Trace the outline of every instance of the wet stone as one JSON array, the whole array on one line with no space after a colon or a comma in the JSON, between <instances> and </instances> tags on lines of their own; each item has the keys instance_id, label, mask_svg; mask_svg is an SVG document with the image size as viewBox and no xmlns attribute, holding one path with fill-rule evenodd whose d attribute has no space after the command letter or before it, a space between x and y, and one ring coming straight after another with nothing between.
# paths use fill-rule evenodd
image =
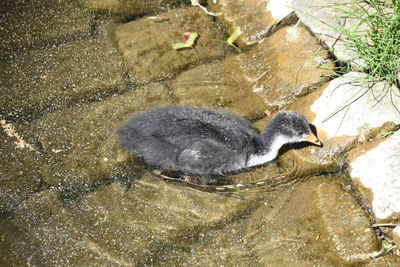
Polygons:
<instances>
[{"instance_id":1,"label":"wet stone","mask_svg":"<svg viewBox=\"0 0 400 267\"><path fill-rule=\"evenodd\" d=\"M219 41L225 38L221 30L212 22L212 18L204 13L200 8L193 7L191 8L185 8L175 9L169 12L160 14L155 17L147 17L124 24L115 29L115 36L120 50L126 63L131 80L138 83L147 83L156 80L160 80L170 78L191 65L214 60L225 56L226 43ZM171 44L186 42L183 35L187 32L197 32L199 36L194 46L194 49L188 49L174 50Z\"/></svg>"},{"instance_id":2,"label":"wet stone","mask_svg":"<svg viewBox=\"0 0 400 267\"><path fill-rule=\"evenodd\" d=\"M135 183L131 188L127 188L117 183L113 183L87 195L83 195L70 205L62 205L58 194L53 191L43 192L25 202L21 210L17 212L15 220L18 226L26 231L27 240L17 244L17 250L21 258L33 255L29 260L31 264L43 263L47 265L74 264L131 265L144 264L154 261L159 262L158 255L169 251L174 248L187 248L189 244L198 240L202 228L206 231L221 221L231 221L238 212L244 212L248 206L249 202L224 196L220 194L204 192L189 188L183 184L166 182L151 176L146 176Z\"/></svg>"},{"instance_id":3,"label":"wet stone","mask_svg":"<svg viewBox=\"0 0 400 267\"><path fill-rule=\"evenodd\" d=\"M319 178L314 176L305 181L275 193L275 198L269 199L269 195L256 211L249 216L248 220L246 237L248 246L251 247L259 266L312 266L316 263L321 266L344 266L364 262L358 254L374 252L378 246L378 242L372 231L368 229L368 220L361 209L349 194L343 192L340 188L342 184L340 176Z\"/></svg>"},{"instance_id":4,"label":"wet stone","mask_svg":"<svg viewBox=\"0 0 400 267\"><path fill-rule=\"evenodd\" d=\"M345 261L352 262L365 261L377 255L380 248L379 242L372 228L369 220L365 212L350 193L344 191L339 183L325 183L318 186L318 204L326 230L339 256Z\"/></svg>"},{"instance_id":5,"label":"wet stone","mask_svg":"<svg viewBox=\"0 0 400 267\"><path fill-rule=\"evenodd\" d=\"M366 198L378 222L384 222L388 220L392 221L398 219L400 215L400 158L399 154L400 140L400 131L398 131L384 140L377 140L369 144L362 145L351 151L349 155L350 167L350 175ZM364 192L369 190L373 193L371 194Z\"/></svg>"},{"instance_id":6,"label":"wet stone","mask_svg":"<svg viewBox=\"0 0 400 267\"><path fill-rule=\"evenodd\" d=\"M26 130L36 137L42 145L44 152L49 157L49 163L42 168L45 181L50 185L61 184L69 185L73 184L90 185L112 175L121 175L126 174L126 167L123 163L129 164L122 160L116 140L115 131L129 116L146 108L168 104L172 104L166 89L161 83L147 86L135 89L135 91L111 98L101 102L74 108L54 113L43 117L36 121Z\"/></svg>"},{"instance_id":7,"label":"wet stone","mask_svg":"<svg viewBox=\"0 0 400 267\"><path fill-rule=\"evenodd\" d=\"M36 266L48 266L87 265L103 265L113 264L112 255L100 250L98 245L90 239L84 236L83 233L78 232L66 208L61 205L58 193L54 191L45 191L31 197L29 200L25 201L15 216L14 222L18 229L24 233L24 238L13 244L14 253L18 255L17 259L22 261L26 264Z\"/></svg>"},{"instance_id":8,"label":"wet stone","mask_svg":"<svg viewBox=\"0 0 400 267\"><path fill-rule=\"evenodd\" d=\"M14 61L0 63L0 68L3 74L0 78L0 85L2 89L2 98L0 98L0 113L8 117L35 117L48 110L58 110L80 102L97 100L110 95L122 89L124 85L123 80L124 69L122 60L116 48L109 42L105 41L85 40L62 45L49 49L32 51Z\"/></svg>"},{"instance_id":9,"label":"wet stone","mask_svg":"<svg viewBox=\"0 0 400 267\"><path fill-rule=\"evenodd\" d=\"M13 223L11 219L7 218L0 218L0 239L1 243L0 254L0 265L3 266L17 265L20 266L26 265L26 261L19 255L14 247L16 244L21 242L25 238L25 234Z\"/></svg>"},{"instance_id":10,"label":"wet stone","mask_svg":"<svg viewBox=\"0 0 400 267\"><path fill-rule=\"evenodd\" d=\"M400 249L400 226L396 226L393 230L392 235L393 240L397 247L397 249Z\"/></svg>"},{"instance_id":11,"label":"wet stone","mask_svg":"<svg viewBox=\"0 0 400 267\"><path fill-rule=\"evenodd\" d=\"M372 261L365 265L367 267L383 267L381 266L390 267L396 267L400 265L400 257L397 255L385 255L387 256L380 257L372 260Z\"/></svg>"},{"instance_id":12,"label":"wet stone","mask_svg":"<svg viewBox=\"0 0 400 267\"><path fill-rule=\"evenodd\" d=\"M327 53L318 45L316 40L302 27L287 27L280 30L247 52L226 58L221 62L198 66L179 75L173 80L171 86L178 103L187 105L204 106L206 102L208 106L227 108L239 115L248 118L257 118L263 115L263 111L268 108L274 109L278 106L284 106L294 100L296 96L309 92L317 85L323 83L331 72L325 68L333 65L327 58Z\"/></svg>"},{"instance_id":13,"label":"wet stone","mask_svg":"<svg viewBox=\"0 0 400 267\"><path fill-rule=\"evenodd\" d=\"M16 133L9 129L15 129L14 125L12 125L3 120L0 120L0 202L0 213L15 210L19 203L39 188L41 180L41 175L40 170L43 159L41 155L35 151L33 151L29 148L24 146L20 139L15 137ZM4 131L7 127L8 131ZM21 133L16 134L21 135Z\"/></svg>"},{"instance_id":14,"label":"wet stone","mask_svg":"<svg viewBox=\"0 0 400 267\"><path fill-rule=\"evenodd\" d=\"M296 19L292 10L289 6L289 1L273 0L274 1L252 0L241 0L237 1L223 0L216 1L208 0L209 9L215 13L220 14L217 18L218 22L223 25L227 32L232 33L236 27L240 27L242 34L236 39L236 43L242 48L247 48L256 44L264 38L283 26L294 23Z\"/></svg>"},{"instance_id":15,"label":"wet stone","mask_svg":"<svg viewBox=\"0 0 400 267\"><path fill-rule=\"evenodd\" d=\"M101 1L95 0L80 0L81 4L86 7L92 10L102 12L110 12L114 14L126 15L131 16L137 16L147 14L153 14L157 13L164 12L174 7L181 6L183 1L177 0L149 0L145 1L135 0L105 0Z\"/></svg>"},{"instance_id":16,"label":"wet stone","mask_svg":"<svg viewBox=\"0 0 400 267\"><path fill-rule=\"evenodd\" d=\"M75 1L69 0L65 1L51 0L16 0L3 0L0 4L0 27L2 30L2 41L0 44L0 57L5 58L22 49L41 46L50 47L55 43L68 39L86 37L91 34L91 21L94 15L82 8Z\"/></svg>"}]
</instances>

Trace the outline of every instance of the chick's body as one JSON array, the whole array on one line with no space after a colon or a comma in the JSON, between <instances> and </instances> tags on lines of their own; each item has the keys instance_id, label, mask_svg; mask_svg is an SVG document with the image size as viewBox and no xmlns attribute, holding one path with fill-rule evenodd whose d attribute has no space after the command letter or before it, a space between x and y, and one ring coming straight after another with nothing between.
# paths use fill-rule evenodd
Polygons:
<instances>
[{"instance_id":1,"label":"chick's body","mask_svg":"<svg viewBox=\"0 0 400 267\"><path fill-rule=\"evenodd\" d=\"M253 129L248 121L228 113L218 113L210 110L181 106L166 106L168 107L157 108L132 118L118 130L121 146L137 156L148 164L166 171L177 171L187 175L203 176L224 175L244 169L250 155L260 153L262 142L257 132Z\"/></svg>"}]
</instances>

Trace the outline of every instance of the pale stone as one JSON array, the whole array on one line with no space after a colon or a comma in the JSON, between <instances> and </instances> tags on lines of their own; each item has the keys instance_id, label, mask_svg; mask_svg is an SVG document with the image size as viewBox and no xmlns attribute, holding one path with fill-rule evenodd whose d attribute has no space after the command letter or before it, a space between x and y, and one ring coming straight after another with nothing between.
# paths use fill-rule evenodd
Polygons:
<instances>
[{"instance_id":1,"label":"pale stone","mask_svg":"<svg viewBox=\"0 0 400 267\"><path fill-rule=\"evenodd\" d=\"M288 0L281 1L277 0L270 1L258 0L241 0L237 1L225 0L213 1L209 0L208 3L211 10L216 13L221 13L217 18L218 22L222 24L226 30L230 33L234 31L236 27L240 27L242 33L237 37L236 41L241 48L247 48L256 44L264 38L270 35L282 27L291 24L296 20L293 11L288 2Z\"/></svg>"},{"instance_id":2,"label":"pale stone","mask_svg":"<svg viewBox=\"0 0 400 267\"><path fill-rule=\"evenodd\" d=\"M340 16L339 9L344 7L340 5L346 4L348 0L344 1L312 0L292 0L291 5L294 9L301 22L305 24L317 37L324 41L328 46L333 51L337 58L344 61L348 61L354 57L354 52L347 48L344 41L340 38L341 34L337 29L346 22L347 27L350 28L350 19L346 19ZM356 22L352 22L353 27Z\"/></svg>"},{"instance_id":3,"label":"pale stone","mask_svg":"<svg viewBox=\"0 0 400 267\"><path fill-rule=\"evenodd\" d=\"M324 88L321 95L311 106L311 111L316 114L312 123L320 129L324 131L329 138L344 135L357 137L361 132L371 128L381 126L388 121L392 121L396 123L400 123L400 115L395 107L400 107L400 97L395 93L397 89L384 82L376 83L373 87L369 87L366 81L366 74L352 72L331 81L326 88ZM382 94L387 90L391 90L385 95Z\"/></svg>"},{"instance_id":4,"label":"pale stone","mask_svg":"<svg viewBox=\"0 0 400 267\"><path fill-rule=\"evenodd\" d=\"M293 10L293 9L290 5L290 0L269 0L268 2L267 0L267 5L266 7L269 12L270 10L271 15L277 20L281 20L290 14Z\"/></svg>"},{"instance_id":5,"label":"pale stone","mask_svg":"<svg viewBox=\"0 0 400 267\"><path fill-rule=\"evenodd\" d=\"M400 141L400 131L398 131L371 150L365 152L360 156L352 156L353 150L350 154L351 159L350 164L351 169L350 172L352 179L357 181L363 186L370 189L372 193L372 210L377 218L378 219L389 219L393 216L400 215L400 157L399 153Z\"/></svg>"},{"instance_id":6,"label":"pale stone","mask_svg":"<svg viewBox=\"0 0 400 267\"><path fill-rule=\"evenodd\" d=\"M392 237L398 249L400 249L400 226L396 226L393 230L392 235Z\"/></svg>"}]
</instances>

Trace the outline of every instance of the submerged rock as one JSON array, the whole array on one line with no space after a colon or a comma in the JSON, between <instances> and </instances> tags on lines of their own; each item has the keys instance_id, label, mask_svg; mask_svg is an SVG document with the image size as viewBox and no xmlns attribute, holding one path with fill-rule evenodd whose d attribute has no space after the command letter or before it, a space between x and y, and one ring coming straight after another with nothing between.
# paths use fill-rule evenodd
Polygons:
<instances>
[{"instance_id":1,"label":"submerged rock","mask_svg":"<svg viewBox=\"0 0 400 267\"><path fill-rule=\"evenodd\" d=\"M15 249L20 258L33 265L74 265L78 264L113 265L136 265L163 261L160 257L164 252L177 251L181 248L187 248L189 244L196 243L202 232L215 227L222 223L232 221L238 213L246 212L249 202L229 197L215 193L205 192L189 188L183 184L166 182L151 176L147 176L135 182L133 187L127 188L117 183L113 183L98 190L81 196L75 201L66 206L61 203L59 194L54 191L45 191L36 195L24 202L20 210L16 213L14 221L18 227L24 230L26 234L26 238L15 243Z\"/></svg>"},{"instance_id":2,"label":"submerged rock","mask_svg":"<svg viewBox=\"0 0 400 267\"><path fill-rule=\"evenodd\" d=\"M380 244L378 239L365 212L350 193L344 191L339 183L326 183L318 186L318 206L321 211L322 219L325 225L327 234L338 254L344 261L351 262L365 262L375 257L379 254Z\"/></svg>"},{"instance_id":3,"label":"submerged rock","mask_svg":"<svg viewBox=\"0 0 400 267\"><path fill-rule=\"evenodd\" d=\"M47 47L49 48L63 40L86 37L91 34L92 21L94 15L82 8L73 0L67 0L63 1L55 0L48 0L44 1L40 0L29 1L23 0L2 0L0 4L0 27L2 30L2 40L0 43L0 58L3 59L12 56L18 56L23 51L36 47Z\"/></svg>"},{"instance_id":4,"label":"submerged rock","mask_svg":"<svg viewBox=\"0 0 400 267\"><path fill-rule=\"evenodd\" d=\"M153 14L157 13L164 12L174 7L181 6L183 1L179 0L149 0L145 1L135 0L105 0L101 1L95 0L80 0L82 5L92 10L103 12L110 12L114 14L126 15L133 16L137 16L147 14Z\"/></svg>"},{"instance_id":5,"label":"submerged rock","mask_svg":"<svg viewBox=\"0 0 400 267\"><path fill-rule=\"evenodd\" d=\"M236 27L240 27L242 34L237 37L236 41L241 48L246 48L255 45L263 39L282 27L295 22L296 18L292 12L289 1L274 0L270 1L258 0L238 0L240 1L222 0L216 1L208 0L209 9L215 13L220 14L216 18L219 23L223 25L227 32L232 33Z\"/></svg>"},{"instance_id":6,"label":"submerged rock","mask_svg":"<svg viewBox=\"0 0 400 267\"><path fill-rule=\"evenodd\" d=\"M298 96L313 90L317 84L318 85L326 81L331 71L321 67L322 63L328 68L333 64L327 59L328 55L318 44L316 40L302 27L293 26L283 28L248 51L239 55L231 56L217 63L202 65L182 73L173 80L171 86L178 103L187 105L204 106L207 102L208 106L222 106L231 110L238 115L249 118L256 118L261 116L266 108L274 109L278 106L285 106Z\"/></svg>"},{"instance_id":7,"label":"submerged rock","mask_svg":"<svg viewBox=\"0 0 400 267\"><path fill-rule=\"evenodd\" d=\"M175 9L169 12L160 14L155 17L146 17L118 26L115 30L115 37L126 64L130 78L135 82L140 83L145 83L170 78L191 65L207 62L223 57L226 52L226 44L220 41L224 40L224 36L222 32L212 20L212 18L207 15L200 9L196 7L186 8ZM184 35L187 32L195 32L200 35L197 39L193 48L188 49L174 50L171 46L176 43L185 42Z\"/></svg>"},{"instance_id":8,"label":"submerged rock","mask_svg":"<svg viewBox=\"0 0 400 267\"><path fill-rule=\"evenodd\" d=\"M11 62L0 62L0 68L3 74L0 78L0 84L2 88L2 96L0 100L0 114L10 117L19 119L23 117L30 118L40 116L44 111L57 110L89 100L97 100L121 90L124 86L123 80L124 68L122 60L116 48L108 41L85 40L61 45L50 49L44 49L32 51Z\"/></svg>"},{"instance_id":9,"label":"submerged rock","mask_svg":"<svg viewBox=\"0 0 400 267\"><path fill-rule=\"evenodd\" d=\"M341 188L343 184L340 180L340 176L330 178L326 177L322 178L315 177L279 193L278 198L272 201L266 201L249 217L246 236L248 243L254 253L259 265L266 266L311 266L317 262L322 266L335 266L356 265L366 261L379 249L379 241L370 227L369 220L362 209L349 193L344 192Z\"/></svg>"},{"instance_id":10,"label":"submerged rock","mask_svg":"<svg viewBox=\"0 0 400 267\"><path fill-rule=\"evenodd\" d=\"M114 132L118 126L134 113L141 111L145 107L158 106L172 103L167 91L163 84L154 84L138 88L135 91L111 98L105 101L68 109L45 116L33 122L31 126L26 130L36 137L41 143L48 158L48 164L43 165L43 173L45 181L51 185L63 184L68 185L78 184L83 185L90 185L113 175L126 173L125 167L120 165L125 161L121 157Z\"/></svg>"},{"instance_id":11,"label":"submerged rock","mask_svg":"<svg viewBox=\"0 0 400 267\"><path fill-rule=\"evenodd\" d=\"M9 124L4 120L0 120L0 214L3 213L15 210L23 199L27 198L32 193L39 189L42 179L40 170L43 163L43 157L36 151L25 143L21 134L16 132L15 125Z\"/></svg>"}]
</instances>

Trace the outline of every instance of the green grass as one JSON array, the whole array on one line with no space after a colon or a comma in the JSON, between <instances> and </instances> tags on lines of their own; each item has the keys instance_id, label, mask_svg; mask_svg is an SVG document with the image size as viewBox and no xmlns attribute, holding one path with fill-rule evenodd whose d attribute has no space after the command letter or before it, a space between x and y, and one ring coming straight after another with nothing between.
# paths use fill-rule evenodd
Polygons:
<instances>
[{"instance_id":1,"label":"green grass","mask_svg":"<svg viewBox=\"0 0 400 267\"><path fill-rule=\"evenodd\" d=\"M346 40L346 45L355 52L350 69L354 71L360 71L369 73L370 81L386 81L391 84L394 84L400 87L397 78L398 73L400 70L400 0L354 0L349 4L335 4L330 7L334 9L340 14L338 19L355 22L351 28L345 25L334 28L341 34L343 39Z\"/></svg>"}]
</instances>

